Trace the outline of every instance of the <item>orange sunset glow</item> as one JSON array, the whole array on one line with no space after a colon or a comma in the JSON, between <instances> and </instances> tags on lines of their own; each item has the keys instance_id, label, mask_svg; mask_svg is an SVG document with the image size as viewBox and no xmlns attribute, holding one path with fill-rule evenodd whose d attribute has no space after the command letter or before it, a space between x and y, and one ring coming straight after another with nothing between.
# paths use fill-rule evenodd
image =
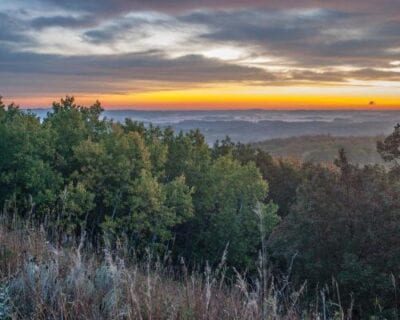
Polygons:
<instances>
[{"instance_id":1,"label":"orange sunset glow","mask_svg":"<svg viewBox=\"0 0 400 320\"><path fill-rule=\"evenodd\" d=\"M400 20L396 12L397 2L389 1L383 6L380 1L344 1L326 2L307 0L295 1L269 1L264 3L257 1L216 1L188 2L184 5L172 1L170 7L159 1L150 2L116 0L111 7L104 3L73 1L66 3L53 0L8 1L0 3L1 24L0 43L0 93L6 102L14 101L24 107L35 108L48 106L61 96L72 95L82 104L90 104L99 99L106 109L252 109L400 109L400 40L393 31L399 29Z\"/></svg>"},{"instance_id":2,"label":"orange sunset glow","mask_svg":"<svg viewBox=\"0 0 400 320\"><path fill-rule=\"evenodd\" d=\"M75 96L76 99L80 104L89 105L97 100L101 101L102 105L110 109L128 109L135 105L135 109L161 110L165 109L172 110L200 109L211 110L216 109L220 110L227 109L287 109L354 109L387 110L398 109L400 98L394 95L374 95L370 94L360 95L351 95L343 96L328 94L287 94L275 95L272 90L271 94L236 92L221 89L221 91L202 89L204 90L186 90L160 91L119 95L101 94L88 93ZM65 95L63 92L57 95L52 96L28 97L16 97L13 99L4 99L7 101L19 101L20 104L32 107L50 106L52 102Z\"/></svg>"}]
</instances>

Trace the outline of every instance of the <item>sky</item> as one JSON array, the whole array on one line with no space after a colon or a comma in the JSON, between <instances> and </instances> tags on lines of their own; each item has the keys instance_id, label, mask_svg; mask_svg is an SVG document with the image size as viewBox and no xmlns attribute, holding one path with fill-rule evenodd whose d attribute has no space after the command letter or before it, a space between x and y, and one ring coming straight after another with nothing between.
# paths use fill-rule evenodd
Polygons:
<instances>
[{"instance_id":1,"label":"sky","mask_svg":"<svg viewBox=\"0 0 400 320\"><path fill-rule=\"evenodd\" d=\"M79 103L90 104L99 99L105 108L167 109L243 109L248 108L285 109L385 109L400 108L400 0L394 0L133 0L0 0L0 94L5 102L13 101L24 107L44 107L66 95L74 95Z\"/></svg>"}]
</instances>

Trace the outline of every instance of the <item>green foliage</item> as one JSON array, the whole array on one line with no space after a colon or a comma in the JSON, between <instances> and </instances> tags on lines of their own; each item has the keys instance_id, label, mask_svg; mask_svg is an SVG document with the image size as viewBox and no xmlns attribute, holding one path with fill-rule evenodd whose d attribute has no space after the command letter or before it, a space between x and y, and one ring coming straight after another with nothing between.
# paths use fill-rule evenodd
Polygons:
<instances>
[{"instance_id":1,"label":"green foliage","mask_svg":"<svg viewBox=\"0 0 400 320\"><path fill-rule=\"evenodd\" d=\"M38 119L33 114L27 113L23 113L16 105L9 105L6 110L4 106L0 108L0 205L15 212L20 211L22 215L36 206L36 214L43 214L49 212L49 204L55 201L61 185L61 177L53 168L50 160L54 151L54 146L51 142L51 133L48 129L43 127Z\"/></svg>"},{"instance_id":2,"label":"green foliage","mask_svg":"<svg viewBox=\"0 0 400 320\"><path fill-rule=\"evenodd\" d=\"M32 214L39 217L39 221L49 221L56 229L59 241L65 241L78 237L84 230L94 242L105 234L113 241L123 236L139 253L150 247L161 253L174 242L174 249L189 258L192 253L214 262L218 260L226 245L230 243L229 258L232 263L246 267L256 260L259 241L255 232L258 223L253 211L256 202L267 200L267 185L253 162L241 163L230 156L215 156L198 129L185 134L142 124L128 119L121 124L101 118L102 108L98 102L88 108L76 104L74 98L67 97L53 104L53 109L42 122L31 114L20 111L15 105L5 106L0 103L0 145L2 152L0 156L0 205L22 216ZM271 219L268 231L274 223L275 208L270 206Z\"/></svg>"},{"instance_id":3,"label":"green foliage","mask_svg":"<svg viewBox=\"0 0 400 320\"><path fill-rule=\"evenodd\" d=\"M312 287L327 283L334 277L340 286L343 304L349 308L352 299L359 302L358 311L367 314L374 311L376 297L388 297L380 304L383 309L391 305L392 301L388 298L394 293L390 278L391 274L400 274L400 241L398 235L400 231L400 204L398 200L399 190L398 185L392 183L384 169L377 166L370 166L359 168L350 164L342 149L336 162L338 170L312 165L305 168L307 175L298 190L296 202L292 208L291 212L279 227L270 240L271 249L276 259L288 265L296 256L293 268L294 281L302 282L305 278Z\"/></svg>"},{"instance_id":4,"label":"green foliage","mask_svg":"<svg viewBox=\"0 0 400 320\"><path fill-rule=\"evenodd\" d=\"M105 122L99 119L102 109L98 101L92 106L88 108L76 105L73 97L67 97L59 102L53 102L53 111L49 113L44 121L44 127L48 128L51 132L52 138L52 142L55 147L55 151L53 155L55 168L60 172L65 179L68 179L72 172L78 168L74 158L73 149L83 141L89 138L93 139L97 139L105 132L107 127Z\"/></svg>"},{"instance_id":5,"label":"green foliage","mask_svg":"<svg viewBox=\"0 0 400 320\"><path fill-rule=\"evenodd\" d=\"M253 162L244 166L229 156L218 157L210 167L209 171L203 173L203 180L208 187L198 194L195 187L194 199L196 204L201 201L201 210L197 210L194 218L185 229L190 232L183 237L186 241L181 252L190 252L190 258L196 260L206 259L214 264L218 263L225 247L229 246L227 258L228 263L237 266L238 268L253 267L259 250L258 219L254 212L255 207L258 202L264 200L268 190L268 186ZM277 223L276 206L266 206L270 219L266 219L268 231Z\"/></svg>"},{"instance_id":6,"label":"green foliage","mask_svg":"<svg viewBox=\"0 0 400 320\"><path fill-rule=\"evenodd\" d=\"M296 163L287 160L281 159L278 160L273 158L267 153L260 149L256 149L249 145L245 145L240 143L236 144L232 143L230 139L228 138L220 142L217 141L214 146L213 153L215 157L228 154L239 160L242 164L246 164L250 162L254 162L261 173L264 180L268 181L269 187L269 196L278 206L278 214L282 217L286 216L289 212L290 208L296 199L296 191L301 182L303 177L301 167ZM268 198L266 202L267 204L269 202Z\"/></svg>"},{"instance_id":7,"label":"green foliage","mask_svg":"<svg viewBox=\"0 0 400 320\"><path fill-rule=\"evenodd\" d=\"M79 182L75 184L71 183L66 186L60 197L60 203L61 207L58 212L57 227L60 231L60 234L64 232L70 235L78 236L82 230L84 230L87 226L87 215L94 207L94 201L95 195L87 190L85 186Z\"/></svg>"},{"instance_id":8,"label":"green foliage","mask_svg":"<svg viewBox=\"0 0 400 320\"><path fill-rule=\"evenodd\" d=\"M214 252L213 256L217 256L223 252L223 248L229 243L228 260L231 264L239 267L241 262L248 266L253 263L258 251L259 237L257 231L258 220L253 211L257 202L264 200L268 188L254 164L241 166L239 162L235 161L228 157L221 157L213 165L211 169L211 178L214 183L211 184L209 190L211 200L207 209L210 226L204 232L204 237L201 231L199 234L205 242L205 247L207 251Z\"/></svg>"}]
</instances>

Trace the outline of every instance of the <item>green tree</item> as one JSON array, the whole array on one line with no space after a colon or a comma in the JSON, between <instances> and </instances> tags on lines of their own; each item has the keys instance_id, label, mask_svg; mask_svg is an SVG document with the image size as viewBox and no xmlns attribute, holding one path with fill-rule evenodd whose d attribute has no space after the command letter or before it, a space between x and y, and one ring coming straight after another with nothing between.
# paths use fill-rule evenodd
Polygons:
<instances>
[{"instance_id":1,"label":"green tree","mask_svg":"<svg viewBox=\"0 0 400 320\"><path fill-rule=\"evenodd\" d=\"M229 245L227 258L228 264L241 268L254 267L260 245L258 230L259 219L254 212L257 202L264 201L267 195L268 185L262 178L254 163L242 165L237 161L228 156L224 156L217 159L210 167L209 172L203 172L203 178L207 187L201 193L201 206L196 210L194 218L186 229L189 233L186 237L185 244L189 243L189 236L194 246L185 252L190 252L190 256L198 262L205 258L214 264L218 262L226 246ZM276 214L276 206L271 204L264 209L268 212L266 222L266 230L270 230L279 220ZM194 199L198 196L197 189L195 185Z\"/></svg>"},{"instance_id":2,"label":"green tree","mask_svg":"<svg viewBox=\"0 0 400 320\"><path fill-rule=\"evenodd\" d=\"M61 186L61 178L53 168L49 161L54 151L54 145L49 143L51 136L50 131L42 127L39 119L32 114L23 112L16 106L13 103L6 108L0 99L0 206L10 209L23 215L30 213L42 218L44 214L51 214L54 208L54 204Z\"/></svg>"},{"instance_id":3,"label":"green tree","mask_svg":"<svg viewBox=\"0 0 400 320\"><path fill-rule=\"evenodd\" d=\"M283 217L288 214L291 206L296 201L296 191L302 180L301 164L292 162L287 159L275 159L266 152L253 146L240 143L234 144L228 137L220 142L218 141L214 144L213 151L213 156L217 158L222 155L231 155L243 164L254 162L260 171L265 181L267 181L269 186L269 195L272 201L277 204L279 208L278 211L279 216Z\"/></svg>"},{"instance_id":4,"label":"green tree","mask_svg":"<svg viewBox=\"0 0 400 320\"><path fill-rule=\"evenodd\" d=\"M400 203L398 199L399 187L391 183L388 175L384 169L378 166L368 166L361 168L351 165L347 160L346 154L342 150L336 162L338 170L310 164L306 169L307 176L298 190L297 199L290 213L274 232L269 244L276 260L289 265L296 255L293 271L293 281L300 283L306 280L313 289L331 282L332 277L337 280L340 288L342 303L345 308L350 307L352 297L357 303L355 308L365 316L377 310L377 298L382 309L394 308L393 300L389 298L393 293L391 274L400 274L400 241L397 235L400 231Z\"/></svg>"},{"instance_id":5,"label":"green tree","mask_svg":"<svg viewBox=\"0 0 400 320\"><path fill-rule=\"evenodd\" d=\"M55 147L53 163L57 171L61 173L65 180L68 180L71 174L77 169L77 165L73 150L77 146L82 142L90 138L96 142L101 135L107 132L107 126L105 121L100 120L102 109L99 102L88 108L76 104L74 98L68 96L59 102L53 102L52 112L49 112L44 120L44 126L52 131L52 143Z\"/></svg>"},{"instance_id":6,"label":"green tree","mask_svg":"<svg viewBox=\"0 0 400 320\"><path fill-rule=\"evenodd\" d=\"M95 210L89 215L90 223L89 225L93 227L92 233L100 232L98 228L103 221L106 215L113 217L129 214L129 199L143 170L148 171L151 165L149 159L149 155L142 137L136 132L132 132L124 133L121 128L117 126L113 126L113 131L97 142L90 139L83 141L73 149L73 153L76 163L76 169L71 176L75 181L83 184L87 190L95 195Z\"/></svg>"},{"instance_id":7,"label":"green tree","mask_svg":"<svg viewBox=\"0 0 400 320\"><path fill-rule=\"evenodd\" d=\"M87 229L88 216L95 206L94 201L95 195L87 190L85 186L79 182L75 184L71 182L70 184L66 186L60 196L59 207L57 213L57 218L55 221L57 235L55 235L59 242L67 240L72 240L79 239L83 231Z\"/></svg>"}]
</instances>

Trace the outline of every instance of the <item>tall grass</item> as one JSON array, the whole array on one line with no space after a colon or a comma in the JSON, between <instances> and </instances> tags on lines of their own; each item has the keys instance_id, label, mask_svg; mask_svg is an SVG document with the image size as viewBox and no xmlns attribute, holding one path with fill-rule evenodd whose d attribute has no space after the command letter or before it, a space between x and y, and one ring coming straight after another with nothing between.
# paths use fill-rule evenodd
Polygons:
<instances>
[{"instance_id":1,"label":"tall grass","mask_svg":"<svg viewBox=\"0 0 400 320\"><path fill-rule=\"evenodd\" d=\"M189 271L183 259L178 267L168 263L168 257L158 258L148 251L146 257L139 261L130 257L131 252L122 246L112 249L106 245L102 252L98 252L85 245L84 236L74 245L58 246L48 240L48 234L44 228L30 226L29 222L24 225L13 223L0 223L0 319L171 319L322 319L333 316L339 319L351 318L340 307L328 299L326 290L321 291L322 302L307 304L303 301L303 293L306 289L306 284L296 289L291 287L289 274L281 279L275 279L269 270L265 247L260 254L259 276L253 280L232 268L228 276L225 262L228 248L222 255L220 264L215 269L207 265L201 270Z\"/></svg>"}]
</instances>

